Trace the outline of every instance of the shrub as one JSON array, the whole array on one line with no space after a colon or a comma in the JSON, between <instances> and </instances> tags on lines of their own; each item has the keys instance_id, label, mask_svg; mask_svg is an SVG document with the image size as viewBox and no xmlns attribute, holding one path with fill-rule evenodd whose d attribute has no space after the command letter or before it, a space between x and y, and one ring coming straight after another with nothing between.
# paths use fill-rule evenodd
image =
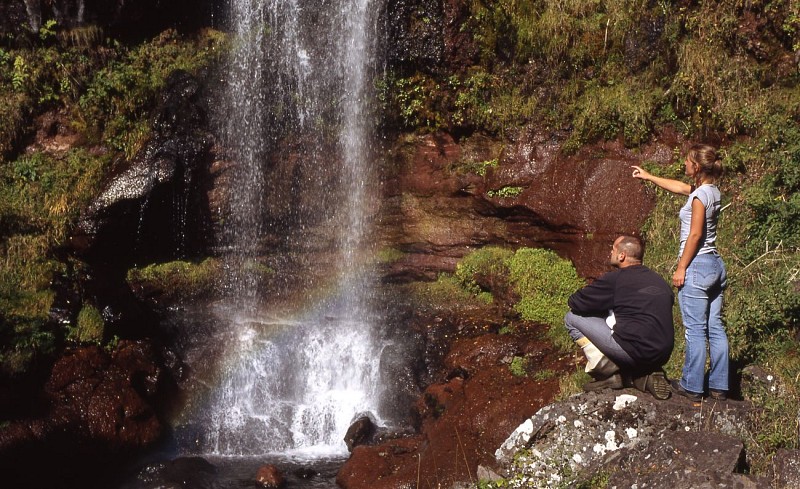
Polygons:
<instances>
[{"instance_id":1,"label":"shrub","mask_svg":"<svg viewBox=\"0 0 800 489\"><path fill-rule=\"evenodd\" d=\"M121 50L121 54L106 66L96 72L79 100L77 114L90 132L130 158L140 149L149 133L148 115L155 103L159 92L165 85L169 75L180 69L193 73L216 61L226 48L224 33L205 29L197 39L191 40L182 39L174 30L167 30L151 41L142 44L129 51Z\"/></svg>"},{"instance_id":2,"label":"shrub","mask_svg":"<svg viewBox=\"0 0 800 489\"><path fill-rule=\"evenodd\" d=\"M516 311L525 319L549 326L548 337L559 347L566 350L572 349L572 342L563 326L563 318L568 310L567 298L586 283L579 277L571 262L558 256L555 252L543 249L521 248L508 260L509 277L514 289L521 299L515 306Z\"/></svg>"},{"instance_id":3,"label":"shrub","mask_svg":"<svg viewBox=\"0 0 800 489\"><path fill-rule=\"evenodd\" d=\"M455 276L463 287L468 291L475 294L494 291L506 284L508 280L508 272L507 260L513 255L512 251L498 247L488 246L475 251L465 256L456 266Z\"/></svg>"}]
</instances>

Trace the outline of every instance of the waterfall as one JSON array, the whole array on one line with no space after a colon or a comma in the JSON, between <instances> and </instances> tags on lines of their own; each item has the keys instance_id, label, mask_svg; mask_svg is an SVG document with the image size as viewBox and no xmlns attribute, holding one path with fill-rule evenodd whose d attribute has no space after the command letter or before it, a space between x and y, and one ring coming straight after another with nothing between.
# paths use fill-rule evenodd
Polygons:
<instances>
[{"instance_id":1,"label":"waterfall","mask_svg":"<svg viewBox=\"0 0 800 489\"><path fill-rule=\"evenodd\" d=\"M379 320L371 311L372 274L364 255L375 178L370 164L373 121L369 109L376 58L375 39L380 0L231 0L230 18L235 31L224 94L217 118L225 146L236 166L230 217L224 229L228 275L224 285L230 299L217 307L217 342L223 351L220 369L208 390L208 407L204 412L202 449L211 454L239 456L281 452L344 453L343 436L356 415L370 412L378 421L379 365L382 344L375 334ZM261 296L264 292L257 266L265 250L264 235L283 236L282 247L303 246L311 229L327 229L332 245L330 275L334 276L327 294L309 290L305 304L291 315L270 310ZM276 216L267 212L267 199L277 191L270 180L271 161L288 141L303 141L296 153L302 160L302 188L317 193L324 205L297 198L292 209Z\"/></svg>"}]
</instances>

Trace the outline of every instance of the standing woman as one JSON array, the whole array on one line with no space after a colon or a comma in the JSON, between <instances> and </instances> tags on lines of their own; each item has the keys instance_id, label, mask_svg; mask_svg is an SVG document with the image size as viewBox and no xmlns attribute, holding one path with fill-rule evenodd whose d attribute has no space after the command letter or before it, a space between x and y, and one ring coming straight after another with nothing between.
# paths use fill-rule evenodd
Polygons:
<instances>
[{"instance_id":1,"label":"standing woman","mask_svg":"<svg viewBox=\"0 0 800 489\"><path fill-rule=\"evenodd\" d=\"M728 340L721 317L723 298L723 291L726 286L726 268L716 248L717 224L720 208L721 195L716 183L722 173L722 165L713 146L697 144L690 148L684 163L686 175L693 180L693 186L680 181L654 176L638 166L633 166L633 177L649 181L670 192L688 196L688 200L679 213L681 225L679 260L671 282L678 289L678 297L685 330L685 360L680 381L672 381L674 392L699 402L703 397L707 339L710 355L709 392L712 398L718 400L726 400L729 387Z\"/></svg>"}]
</instances>

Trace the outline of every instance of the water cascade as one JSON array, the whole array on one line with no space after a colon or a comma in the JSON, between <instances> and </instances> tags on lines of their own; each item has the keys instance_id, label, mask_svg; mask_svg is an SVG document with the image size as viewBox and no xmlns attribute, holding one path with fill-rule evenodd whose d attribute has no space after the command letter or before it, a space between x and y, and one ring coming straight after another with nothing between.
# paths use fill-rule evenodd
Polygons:
<instances>
[{"instance_id":1,"label":"water cascade","mask_svg":"<svg viewBox=\"0 0 800 489\"><path fill-rule=\"evenodd\" d=\"M230 215L222 239L226 247L228 301L215 307L218 325L214 341L222 350L219 370L210 383L204 410L202 450L209 454L237 456L290 452L344 454L343 436L357 414L368 412L378 417L380 339L375 339L377 317L370 311L371 272L364 259L366 234L369 228L368 202L373 202L374 176L370 168L371 119L368 108L376 57L375 39L380 0L342 0L341 4L311 0L232 0L230 17L235 31L234 45L227 71L227 89L217 117L225 146L236 166ZM289 314L269 309L262 297L260 258L270 246L296 251L322 230L326 233L324 252L333 280L326 284L326 294L311 286L302 305ZM276 189L269 176L275 155L291 145L293 157L301 159L298 188ZM280 192L292 200L287 211L269 211L271 196ZM280 243L265 244L265 236L280 236Z\"/></svg>"}]
</instances>

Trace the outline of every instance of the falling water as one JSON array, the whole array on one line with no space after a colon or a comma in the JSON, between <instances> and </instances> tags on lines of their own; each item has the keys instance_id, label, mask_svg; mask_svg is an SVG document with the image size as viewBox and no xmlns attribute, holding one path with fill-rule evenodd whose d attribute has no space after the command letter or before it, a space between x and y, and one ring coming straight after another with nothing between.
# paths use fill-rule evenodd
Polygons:
<instances>
[{"instance_id":1,"label":"falling water","mask_svg":"<svg viewBox=\"0 0 800 489\"><path fill-rule=\"evenodd\" d=\"M220 371L209 390L210 406L205 412L203 450L218 455L248 455L294 451L341 453L345 448L343 436L356 415L368 412L381 421L377 406L381 342L374 335L377 320L370 310L371 272L362 259L369 218L367 208L374 185L369 163L372 120L368 111L372 71L375 65L375 32L380 0L342 0L340 5L318 0L232 0L231 18L236 31L221 115L223 138L237 167L230 221L226 226L229 301L217 307L217 316L223 325L214 341L224 346ZM319 291L306 293L308 303L293 315L271 311L262 299L263 290L255 264L264 253L264 235L286 233L285 246L302 242L310 228L335 230L331 274L336 276L334 292L319 300ZM270 160L285 141L303 141L299 156L304 159L304 168L317 168L319 173L305 172L302 188L317 193L326 205L302 209L302 204L278 218L266 214L266 199L277 189L270 187Z\"/></svg>"}]
</instances>

